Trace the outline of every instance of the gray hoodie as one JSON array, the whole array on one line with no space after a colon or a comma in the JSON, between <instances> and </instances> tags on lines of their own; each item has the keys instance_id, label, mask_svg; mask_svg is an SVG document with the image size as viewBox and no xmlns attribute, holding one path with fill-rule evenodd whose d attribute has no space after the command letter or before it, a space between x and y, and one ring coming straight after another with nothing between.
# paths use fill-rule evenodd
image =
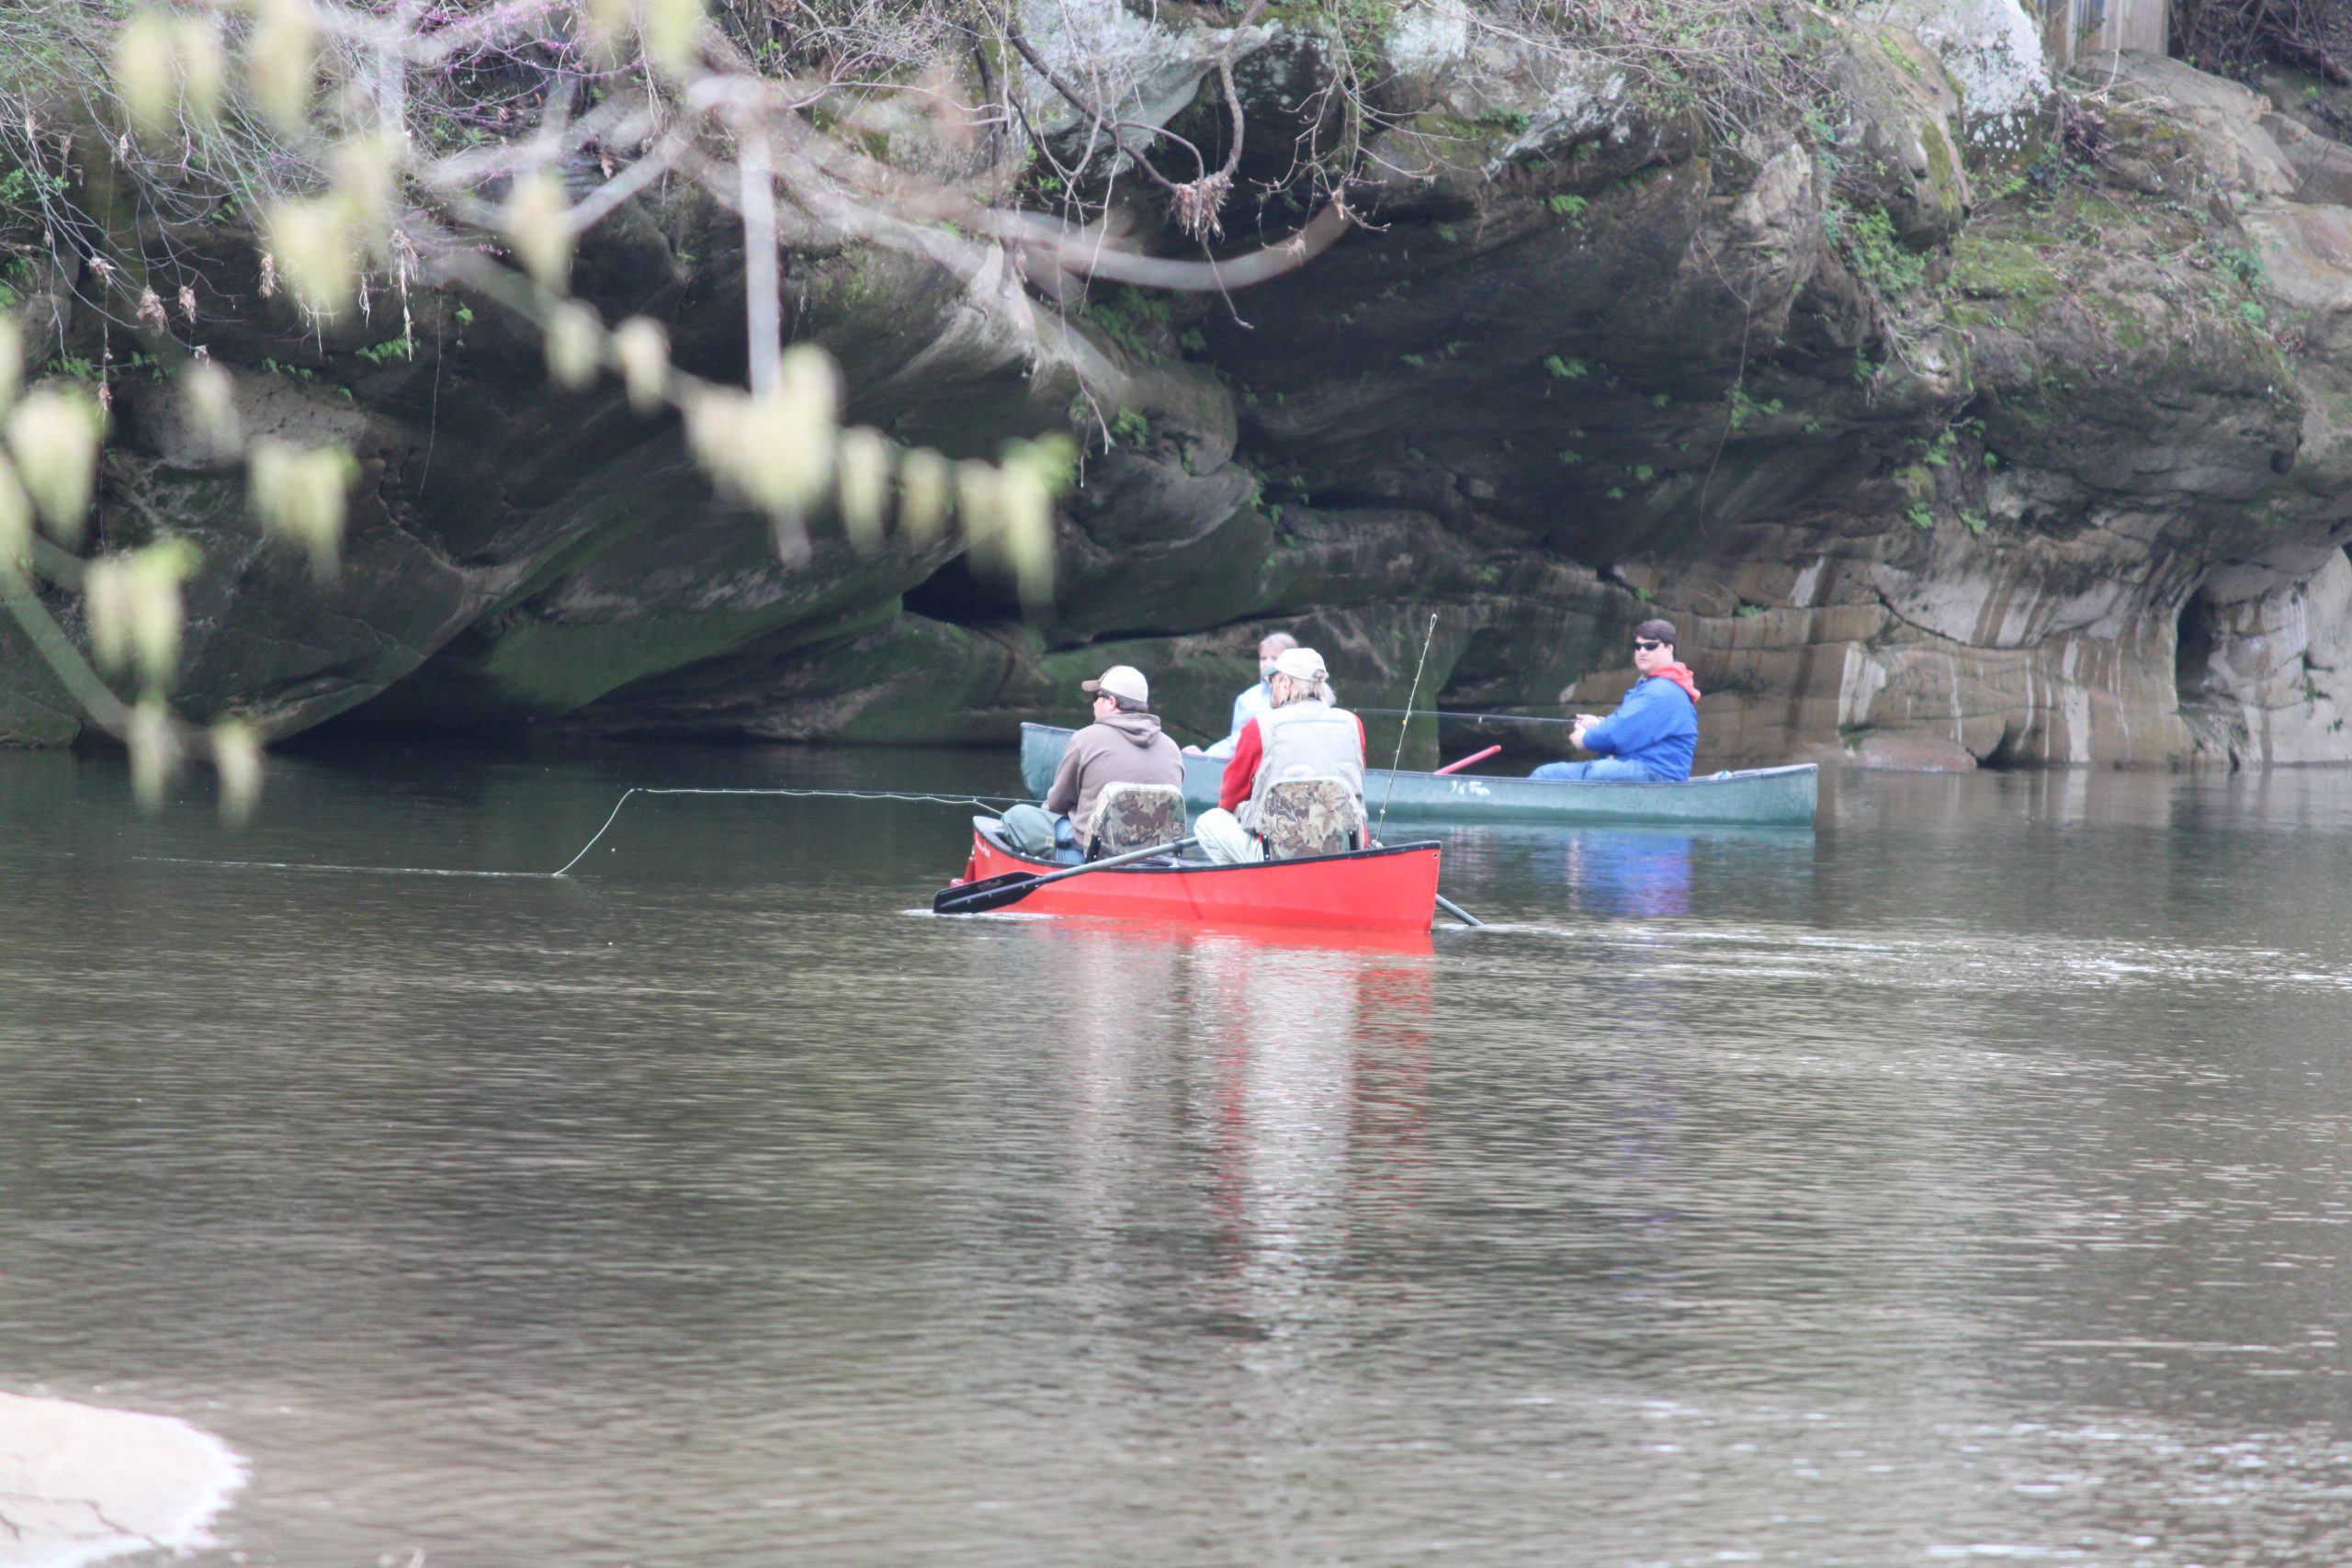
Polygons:
<instances>
[{"instance_id":1,"label":"gray hoodie","mask_svg":"<svg viewBox=\"0 0 2352 1568\"><path fill-rule=\"evenodd\" d=\"M1046 812L1069 816L1082 849L1090 843L1089 824L1097 797L1105 785L1121 783L1172 785L1181 789L1184 782L1184 761L1179 747L1162 733L1159 717L1148 713L1116 713L1077 731L1071 738L1044 803Z\"/></svg>"}]
</instances>

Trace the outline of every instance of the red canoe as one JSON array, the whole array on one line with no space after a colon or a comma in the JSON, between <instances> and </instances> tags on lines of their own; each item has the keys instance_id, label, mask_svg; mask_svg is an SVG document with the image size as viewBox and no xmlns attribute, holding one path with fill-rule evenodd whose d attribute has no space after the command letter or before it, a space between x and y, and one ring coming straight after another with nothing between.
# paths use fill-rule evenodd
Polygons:
<instances>
[{"instance_id":1,"label":"red canoe","mask_svg":"<svg viewBox=\"0 0 2352 1568\"><path fill-rule=\"evenodd\" d=\"M1287 861L1224 865L1158 859L1047 884L1006 908L1009 912L1170 920L1199 924L1427 931L1434 919L1441 847L1431 840ZM1005 845L992 818L974 818L973 851L956 886L1010 873L1036 874L1068 868L1059 863L1019 855Z\"/></svg>"}]
</instances>

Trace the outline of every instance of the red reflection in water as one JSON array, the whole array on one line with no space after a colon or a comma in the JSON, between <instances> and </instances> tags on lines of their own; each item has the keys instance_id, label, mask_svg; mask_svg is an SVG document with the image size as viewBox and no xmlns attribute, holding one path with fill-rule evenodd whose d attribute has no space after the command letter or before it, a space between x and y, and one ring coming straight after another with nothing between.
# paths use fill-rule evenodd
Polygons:
<instances>
[{"instance_id":1,"label":"red reflection in water","mask_svg":"<svg viewBox=\"0 0 2352 1568\"><path fill-rule=\"evenodd\" d=\"M1353 1227L1414 1205L1427 1124L1428 1047L1434 966L1427 958L1397 962L1373 953L1272 953L1243 945L1204 950L1194 975L1209 998L1214 1058L1212 1182L1224 1277L1238 1291L1232 1308L1252 1317L1296 1311L1343 1261Z\"/></svg>"},{"instance_id":2,"label":"red reflection in water","mask_svg":"<svg viewBox=\"0 0 2352 1568\"><path fill-rule=\"evenodd\" d=\"M1205 1199L1216 1260L1209 1275L1193 1278L1216 1315L1259 1325L1319 1316L1357 1231L1393 1225L1419 1205L1428 1130L1429 1051L1436 963L1430 935L1063 920L1032 925L1052 988L1040 1014L1057 1021L1073 1096L1067 1174L1086 1241L1075 1267L1109 1281L1143 1259L1126 1249L1138 1233L1164 1233L1188 1198Z\"/></svg>"}]
</instances>

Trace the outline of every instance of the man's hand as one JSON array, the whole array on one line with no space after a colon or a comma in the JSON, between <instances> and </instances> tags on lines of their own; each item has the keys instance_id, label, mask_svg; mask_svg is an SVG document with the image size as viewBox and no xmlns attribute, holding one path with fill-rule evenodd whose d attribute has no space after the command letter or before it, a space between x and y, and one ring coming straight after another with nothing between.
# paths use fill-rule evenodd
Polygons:
<instances>
[{"instance_id":1,"label":"man's hand","mask_svg":"<svg viewBox=\"0 0 2352 1568\"><path fill-rule=\"evenodd\" d=\"M1583 747L1587 732L1592 728L1601 722L1599 716L1587 714L1576 715L1570 737L1572 743L1579 748Z\"/></svg>"}]
</instances>

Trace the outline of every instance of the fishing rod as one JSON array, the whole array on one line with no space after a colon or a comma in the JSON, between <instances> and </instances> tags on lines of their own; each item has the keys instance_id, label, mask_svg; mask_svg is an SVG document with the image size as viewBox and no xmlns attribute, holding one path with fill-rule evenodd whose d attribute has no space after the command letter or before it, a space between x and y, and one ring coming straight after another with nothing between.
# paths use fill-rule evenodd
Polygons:
<instances>
[{"instance_id":1,"label":"fishing rod","mask_svg":"<svg viewBox=\"0 0 2352 1568\"><path fill-rule=\"evenodd\" d=\"M1453 710L1393 709L1350 705L1349 712L1377 716L1430 717L1472 720L1482 722L1506 722L1573 726L1575 719L1543 716L1482 713Z\"/></svg>"},{"instance_id":2,"label":"fishing rod","mask_svg":"<svg viewBox=\"0 0 2352 1568\"><path fill-rule=\"evenodd\" d=\"M1429 628L1408 696L1408 708L1401 713L1409 720L1417 696L1419 684L1425 668L1427 656L1439 623L1439 614L1431 613ZM1385 829L1385 818L1398 771L1401 767L1401 757L1408 726L1400 726L1395 758L1392 761L1387 791L1384 794L1379 822L1373 834L1376 842L1380 831ZM1352 710L1380 712L1385 710Z\"/></svg>"},{"instance_id":3,"label":"fishing rod","mask_svg":"<svg viewBox=\"0 0 2352 1568\"><path fill-rule=\"evenodd\" d=\"M1439 622L1439 615L1432 612L1429 628L1408 695L1408 708L1402 713L1408 720L1412 715L1419 683ZM1376 843L1379 831L1385 829L1385 816L1401 764L1401 759L1408 726L1400 726L1396 755L1392 761L1387 789L1383 797L1379 824L1373 836ZM1484 922L1448 898L1433 890L1434 905L1470 928L1483 928ZM1351 710L1379 713L1385 710ZM1464 759L1464 763L1477 759Z\"/></svg>"}]
</instances>

